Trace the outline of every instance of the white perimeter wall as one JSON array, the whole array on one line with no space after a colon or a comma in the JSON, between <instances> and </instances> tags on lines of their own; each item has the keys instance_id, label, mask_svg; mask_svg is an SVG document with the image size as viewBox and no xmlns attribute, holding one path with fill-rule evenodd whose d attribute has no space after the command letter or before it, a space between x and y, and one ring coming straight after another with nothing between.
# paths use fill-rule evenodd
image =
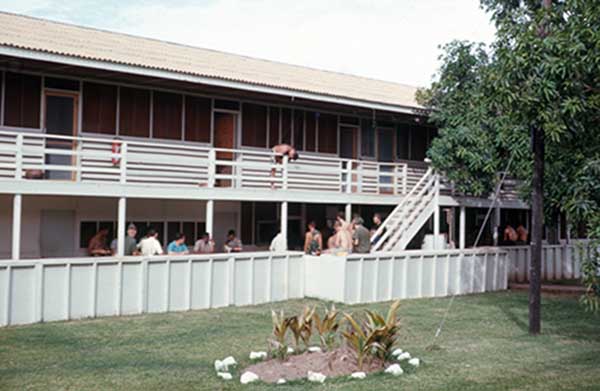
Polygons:
<instances>
[{"instance_id":1,"label":"white perimeter wall","mask_svg":"<svg viewBox=\"0 0 600 391\"><path fill-rule=\"evenodd\" d=\"M64 240L73 240L77 256L86 256L86 250L79 248L79 233L81 221L117 221L117 199L98 197L76 197L24 196L22 207L22 223L21 258L27 258L32 259L40 257L40 218L42 210L69 210L75 212L74 238ZM127 221L182 221L205 222L205 202L201 201L134 199L127 199ZM234 229L239 232L240 226L241 206L240 202L215 202L214 229L214 235L218 248L221 248L228 229ZM0 259L11 259L12 215L13 196L1 195L0 200Z\"/></svg>"},{"instance_id":2,"label":"white perimeter wall","mask_svg":"<svg viewBox=\"0 0 600 391\"><path fill-rule=\"evenodd\" d=\"M0 261L0 325L9 325L104 316L112 316L211 308L232 305L249 305L304 297L303 264L303 254L295 252L278 253L255 253L202 255L171 257L145 257L57 259L29 261Z\"/></svg>"},{"instance_id":3,"label":"white perimeter wall","mask_svg":"<svg viewBox=\"0 0 600 391\"><path fill-rule=\"evenodd\" d=\"M327 255L319 257L305 257L306 277L305 292L307 296L353 304L409 298L439 297L452 295L502 290L507 288L508 261L505 252L496 248L482 248L473 250L409 251L393 253L359 254L342 257Z\"/></svg>"}]
</instances>

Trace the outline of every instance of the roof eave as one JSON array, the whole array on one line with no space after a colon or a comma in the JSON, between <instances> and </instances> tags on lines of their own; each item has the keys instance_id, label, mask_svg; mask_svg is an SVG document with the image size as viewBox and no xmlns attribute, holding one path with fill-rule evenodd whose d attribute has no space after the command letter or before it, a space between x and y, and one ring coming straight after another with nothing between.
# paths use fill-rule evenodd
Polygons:
<instances>
[{"instance_id":1,"label":"roof eave","mask_svg":"<svg viewBox=\"0 0 600 391\"><path fill-rule=\"evenodd\" d=\"M336 96L272 86L254 84L245 82L190 74L126 64L117 63L48 52L4 45L0 45L0 55L4 55L32 60L45 61L67 65L85 67L150 77L208 85L217 87L230 88L254 92L284 96L292 98L304 99L384 111L407 114L418 114L423 108L397 105L345 97Z\"/></svg>"}]
</instances>

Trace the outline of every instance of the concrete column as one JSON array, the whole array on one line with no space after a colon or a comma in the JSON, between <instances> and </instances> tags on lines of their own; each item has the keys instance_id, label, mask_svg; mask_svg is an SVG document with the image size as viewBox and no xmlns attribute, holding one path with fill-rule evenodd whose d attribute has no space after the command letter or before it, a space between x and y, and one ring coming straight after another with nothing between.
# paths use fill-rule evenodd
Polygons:
<instances>
[{"instance_id":1,"label":"concrete column","mask_svg":"<svg viewBox=\"0 0 600 391\"><path fill-rule=\"evenodd\" d=\"M287 250L288 246L288 231L287 227L288 223L288 202L284 200L281 204L280 223L280 230L285 240L285 247Z\"/></svg>"},{"instance_id":2,"label":"concrete column","mask_svg":"<svg viewBox=\"0 0 600 391\"><path fill-rule=\"evenodd\" d=\"M117 255L120 257L124 256L125 245L126 225L126 197L120 197L118 201L118 216L117 249Z\"/></svg>"},{"instance_id":3,"label":"concrete column","mask_svg":"<svg viewBox=\"0 0 600 391\"><path fill-rule=\"evenodd\" d=\"M459 246L460 250L465 248L466 236L466 210L465 206L460 206L459 221Z\"/></svg>"},{"instance_id":4,"label":"concrete column","mask_svg":"<svg viewBox=\"0 0 600 391\"><path fill-rule=\"evenodd\" d=\"M210 237L214 239L213 237L213 233L214 209L214 200L208 200L206 204L206 211L205 228L206 232L210 235Z\"/></svg>"},{"instance_id":5,"label":"concrete column","mask_svg":"<svg viewBox=\"0 0 600 391\"><path fill-rule=\"evenodd\" d=\"M347 222L350 223L352 220L352 204L348 203L345 207L345 217Z\"/></svg>"},{"instance_id":6,"label":"concrete column","mask_svg":"<svg viewBox=\"0 0 600 391\"><path fill-rule=\"evenodd\" d=\"M22 205L22 194L15 194L13 200L13 211L12 234L12 259L16 260L20 259L20 253L21 231Z\"/></svg>"}]
</instances>

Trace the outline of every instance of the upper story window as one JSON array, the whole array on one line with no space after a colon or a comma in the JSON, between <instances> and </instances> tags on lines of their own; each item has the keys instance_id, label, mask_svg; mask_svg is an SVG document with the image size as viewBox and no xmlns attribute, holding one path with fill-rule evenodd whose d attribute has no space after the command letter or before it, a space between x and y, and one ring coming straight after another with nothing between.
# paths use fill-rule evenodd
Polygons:
<instances>
[{"instance_id":1,"label":"upper story window","mask_svg":"<svg viewBox=\"0 0 600 391\"><path fill-rule=\"evenodd\" d=\"M430 146L432 141L437 135L437 129L431 128L426 126L411 124L402 124L398 126L397 139L397 158L405 160L423 161Z\"/></svg>"},{"instance_id":2,"label":"upper story window","mask_svg":"<svg viewBox=\"0 0 600 391\"><path fill-rule=\"evenodd\" d=\"M240 109L240 104L238 101L224 100L220 99L216 99L214 103L215 108L218 109L230 110L235 111L239 111Z\"/></svg>"},{"instance_id":3,"label":"upper story window","mask_svg":"<svg viewBox=\"0 0 600 391\"><path fill-rule=\"evenodd\" d=\"M305 116L305 112L301 110L294 110L294 115L293 138L293 144L296 149L300 150L304 150L304 136Z\"/></svg>"},{"instance_id":4,"label":"upper story window","mask_svg":"<svg viewBox=\"0 0 600 391\"><path fill-rule=\"evenodd\" d=\"M242 110L242 145L246 146L266 148L267 140L267 110L266 106L258 105L256 104L244 103Z\"/></svg>"},{"instance_id":5,"label":"upper story window","mask_svg":"<svg viewBox=\"0 0 600 391\"><path fill-rule=\"evenodd\" d=\"M153 137L155 138L181 140L182 138L182 113L183 99L182 95L171 93L155 91L153 95Z\"/></svg>"},{"instance_id":6,"label":"upper story window","mask_svg":"<svg viewBox=\"0 0 600 391\"><path fill-rule=\"evenodd\" d=\"M375 131L370 120L361 120L361 156L375 158Z\"/></svg>"},{"instance_id":7,"label":"upper story window","mask_svg":"<svg viewBox=\"0 0 600 391\"><path fill-rule=\"evenodd\" d=\"M150 137L150 92L149 90L126 87L121 87L119 101L119 134L125 136L146 137Z\"/></svg>"},{"instance_id":8,"label":"upper story window","mask_svg":"<svg viewBox=\"0 0 600 391\"><path fill-rule=\"evenodd\" d=\"M4 125L8 126L40 129L41 76L5 72L4 115Z\"/></svg>"},{"instance_id":9,"label":"upper story window","mask_svg":"<svg viewBox=\"0 0 600 391\"><path fill-rule=\"evenodd\" d=\"M305 143L304 148L306 151L315 152L316 150L316 125L317 121L316 117L316 113L308 111L305 116Z\"/></svg>"},{"instance_id":10,"label":"upper story window","mask_svg":"<svg viewBox=\"0 0 600 391\"><path fill-rule=\"evenodd\" d=\"M268 147L272 147L275 145L279 144L280 136L280 116L281 112L280 108L276 107L269 107L269 140Z\"/></svg>"},{"instance_id":11,"label":"upper story window","mask_svg":"<svg viewBox=\"0 0 600 391\"><path fill-rule=\"evenodd\" d=\"M288 144L292 144L292 118L291 109L287 108L281 108L281 143Z\"/></svg>"},{"instance_id":12,"label":"upper story window","mask_svg":"<svg viewBox=\"0 0 600 391\"><path fill-rule=\"evenodd\" d=\"M72 91L79 91L80 87L80 80L67 79L51 77L45 77L44 84L45 88Z\"/></svg>"},{"instance_id":13,"label":"upper story window","mask_svg":"<svg viewBox=\"0 0 600 391\"><path fill-rule=\"evenodd\" d=\"M116 134L117 97L118 89L116 86L88 82L84 82L83 87L82 112L82 131L105 134Z\"/></svg>"}]
</instances>

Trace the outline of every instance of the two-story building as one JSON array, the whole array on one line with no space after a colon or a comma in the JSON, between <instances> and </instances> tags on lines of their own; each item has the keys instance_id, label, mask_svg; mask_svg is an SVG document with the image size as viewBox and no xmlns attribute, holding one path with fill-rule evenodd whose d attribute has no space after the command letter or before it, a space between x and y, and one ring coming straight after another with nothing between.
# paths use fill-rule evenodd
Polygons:
<instances>
[{"instance_id":1,"label":"two-story building","mask_svg":"<svg viewBox=\"0 0 600 391\"><path fill-rule=\"evenodd\" d=\"M83 256L89 240L100 228L107 227L111 236L124 236L127 223L136 223L142 236L147 226L156 229L164 245L178 232L184 232L190 245L204 231L211 233L221 248L227 231L234 228L248 248L266 246L279 229L284 232L290 248L300 248L306 223L313 219L326 236L338 210L359 214L369 223L374 212L391 213L389 239L376 250L397 249L420 246L424 232L443 233L446 242L461 247L472 245L491 199L458 197L428 169L425 159L428 146L438 132L427 123L427 114L415 101L416 87L281 63L0 12L0 244L0 259ZM497 228L508 221L527 224L527 206L508 188L504 190L481 244L491 244ZM296 162L276 161L270 147L282 143L294 145L301 156Z\"/></svg>"}]
</instances>

